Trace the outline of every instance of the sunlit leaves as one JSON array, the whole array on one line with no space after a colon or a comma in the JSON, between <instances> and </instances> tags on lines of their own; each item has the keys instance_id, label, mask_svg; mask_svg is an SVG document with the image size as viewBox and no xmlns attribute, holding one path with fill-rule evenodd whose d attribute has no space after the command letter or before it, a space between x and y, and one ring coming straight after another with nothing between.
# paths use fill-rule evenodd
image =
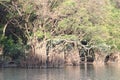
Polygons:
<instances>
[{"instance_id":1,"label":"sunlit leaves","mask_svg":"<svg viewBox=\"0 0 120 80\"><path fill-rule=\"evenodd\" d=\"M96 45L102 44L111 45L116 45L118 49L119 47L120 49L120 36L120 29L119 31L120 25L120 9L115 6L116 3L113 0L111 3L111 0L76 0L34 0L36 1L30 0L18 0L17 4L16 2L17 8L19 10L16 10L12 4L10 8L11 12L11 13L8 14L7 17L12 18L17 17L15 16L20 17L19 12L20 11L22 15L22 18L25 22L23 24L25 23L28 24L27 29L25 29L25 32L29 31L30 35L34 36L32 35L39 37L37 38L41 38L45 37L47 39L55 38L62 39L76 39L76 40L80 38L80 39L84 39L88 41L88 42L92 44L93 43ZM24 29L26 27L20 24ZM34 33L33 28L35 28L36 31Z\"/></svg>"}]
</instances>

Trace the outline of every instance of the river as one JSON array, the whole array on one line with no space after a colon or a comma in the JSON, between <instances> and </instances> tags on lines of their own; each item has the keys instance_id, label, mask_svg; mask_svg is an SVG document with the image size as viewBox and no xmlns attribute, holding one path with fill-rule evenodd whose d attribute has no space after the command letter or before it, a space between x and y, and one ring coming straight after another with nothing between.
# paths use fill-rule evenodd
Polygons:
<instances>
[{"instance_id":1,"label":"river","mask_svg":"<svg viewBox=\"0 0 120 80\"><path fill-rule=\"evenodd\" d=\"M0 80L120 80L120 66L115 64L105 65L99 65L101 64L97 65L87 64L83 64L79 66L70 66L63 68L59 69L57 68L41 69L29 69L13 68L1 68L0 71Z\"/></svg>"}]
</instances>

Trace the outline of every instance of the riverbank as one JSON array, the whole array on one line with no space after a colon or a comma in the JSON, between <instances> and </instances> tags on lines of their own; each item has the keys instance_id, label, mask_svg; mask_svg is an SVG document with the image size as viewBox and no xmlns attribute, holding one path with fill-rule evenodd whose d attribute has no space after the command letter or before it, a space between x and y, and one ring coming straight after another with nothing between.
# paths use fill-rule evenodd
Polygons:
<instances>
[{"instance_id":1,"label":"riverbank","mask_svg":"<svg viewBox=\"0 0 120 80\"><path fill-rule=\"evenodd\" d=\"M0 63L0 68L18 68L31 69L47 69L51 68L49 69L54 68L54 69L57 68L64 68L69 66L73 66L76 67L74 66L88 65L99 66L112 65L120 66L120 63L116 62L106 62L108 63L104 62L82 62L78 65L70 65L66 64L62 66L41 66L43 67L39 66L28 66L24 67L14 61L9 61L11 62Z\"/></svg>"},{"instance_id":2,"label":"riverbank","mask_svg":"<svg viewBox=\"0 0 120 80\"><path fill-rule=\"evenodd\" d=\"M74 50L73 52L70 52L66 54L62 52L59 52L59 54L57 53L50 53L50 55L46 57L45 55L43 56L29 56L25 59L16 60L4 61L0 61L0 67L5 68L62 68L66 66L80 66L82 64L87 64L98 65L111 64L116 63L114 64L119 64L120 62L120 53L110 53L109 55L105 55L100 53L93 53L95 54L94 57L86 56L79 56L79 55L76 51L76 54Z\"/></svg>"}]
</instances>

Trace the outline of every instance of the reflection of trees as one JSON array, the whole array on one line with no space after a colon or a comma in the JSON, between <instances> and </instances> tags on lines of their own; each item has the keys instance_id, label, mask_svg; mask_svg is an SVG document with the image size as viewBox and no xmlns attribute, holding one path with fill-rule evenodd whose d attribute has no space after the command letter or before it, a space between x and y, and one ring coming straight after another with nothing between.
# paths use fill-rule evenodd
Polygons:
<instances>
[{"instance_id":1,"label":"reflection of trees","mask_svg":"<svg viewBox=\"0 0 120 80\"><path fill-rule=\"evenodd\" d=\"M0 70L0 80L4 80L3 77L3 72L4 71Z\"/></svg>"},{"instance_id":2,"label":"reflection of trees","mask_svg":"<svg viewBox=\"0 0 120 80\"><path fill-rule=\"evenodd\" d=\"M64 76L65 74L65 76L64 80L81 80L81 74L80 73L81 71L79 66L75 67L77 66L67 66L65 69Z\"/></svg>"}]
</instances>

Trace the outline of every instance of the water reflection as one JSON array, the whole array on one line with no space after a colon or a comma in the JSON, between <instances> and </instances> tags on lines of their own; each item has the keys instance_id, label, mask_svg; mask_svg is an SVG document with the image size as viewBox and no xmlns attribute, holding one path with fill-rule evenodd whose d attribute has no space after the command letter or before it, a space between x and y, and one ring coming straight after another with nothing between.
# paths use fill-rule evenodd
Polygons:
<instances>
[{"instance_id":1,"label":"water reflection","mask_svg":"<svg viewBox=\"0 0 120 80\"><path fill-rule=\"evenodd\" d=\"M12 68L0 69L0 80L119 80L120 78L120 65L113 64L109 64L100 66L100 64L98 65L87 64L83 64L79 66L74 67L76 66L69 66L62 69L56 69L58 68L54 69L18 69Z\"/></svg>"}]
</instances>

